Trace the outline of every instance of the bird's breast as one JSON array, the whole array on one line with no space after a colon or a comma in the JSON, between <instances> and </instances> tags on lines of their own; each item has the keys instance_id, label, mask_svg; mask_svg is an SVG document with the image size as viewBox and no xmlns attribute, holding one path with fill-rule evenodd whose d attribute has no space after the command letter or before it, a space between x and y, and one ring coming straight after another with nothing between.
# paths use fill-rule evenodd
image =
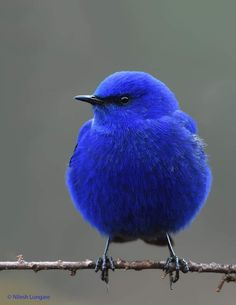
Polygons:
<instances>
[{"instance_id":1,"label":"bird's breast","mask_svg":"<svg viewBox=\"0 0 236 305\"><path fill-rule=\"evenodd\" d=\"M138 235L163 230L177 230L191 219L201 205L206 195L207 183L207 177L209 173L201 142L195 139L189 133L182 129L164 124L158 128L156 126L150 127L120 130L115 133L90 132L81 140L74 154L73 163L68 170L67 180L75 205L87 220L105 234L127 234L132 231L134 235Z\"/></svg>"}]
</instances>

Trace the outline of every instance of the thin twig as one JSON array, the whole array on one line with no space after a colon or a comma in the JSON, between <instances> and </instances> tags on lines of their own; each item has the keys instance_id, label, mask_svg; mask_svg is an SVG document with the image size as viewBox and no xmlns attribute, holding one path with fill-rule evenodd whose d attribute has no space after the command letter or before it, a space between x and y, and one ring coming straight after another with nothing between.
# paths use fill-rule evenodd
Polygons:
<instances>
[{"instance_id":1,"label":"thin twig","mask_svg":"<svg viewBox=\"0 0 236 305\"><path fill-rule=\"evenodd\" d=\"M222 278L222 279L219 284L216 290L216 292L220 292L223 287L224 283L227 282L227 283L232 282L236 282L236 274L225 274Z\"/></svg>"},{"instance_id":2,"label":"thin twig","mask_svg":"<svg viewBox=\"0 0 236 305\"><path fill-rule=\"evenodd\" d=\"M58 260L56 261L30 261L32 262L25 261L22 255L17 255L18 261L4 261L0 262L0 270L32 270L36 271L45 270L66 270L73 271L85 269L95 269L95 262L91 260L87 259L83 261L77 261L75 262ZM199 263L191 261L188 261L189 270L192 272L205 273L236 274L236 265L228 264L206 263ZM129 261L118 259L114 260L115 268L118 269L135 270L154 269L158 269L162 270L165 265L165 261L141 260L143 261ZM174 265L172 270L174 272Z\"/></svg>"},{"instance_id":3,"label":"thin twig","mask_svg":"<svg viewBox=\"0 0 236 305\"><path fill-rule=\"evenodd\" d=\"M22 255L17 255L17 261L4 261L0 262L0 271L7 270L32 270L36 272L43 270L68 270L73 277L78 270L89 269L95 269L95 262L91 260L87 259L83 261L79 261L75 262L58 260L56 261L30 261L32 262L25 261ZM229 264L205 263L199 263L191 261L188 261L189 270L190 272L205 273L212 273L225 274L217 288L218 293L221 290L225 282L236 282L236 265ZM158 269L163 270L165 265L165 261L142 260L143 261L129 261L118 259L113 261L116 269L134 270L138 271L146 269ZM170 266L170 271L175 271L175 265L172 270Z\"/></svg>"}]
</instances>

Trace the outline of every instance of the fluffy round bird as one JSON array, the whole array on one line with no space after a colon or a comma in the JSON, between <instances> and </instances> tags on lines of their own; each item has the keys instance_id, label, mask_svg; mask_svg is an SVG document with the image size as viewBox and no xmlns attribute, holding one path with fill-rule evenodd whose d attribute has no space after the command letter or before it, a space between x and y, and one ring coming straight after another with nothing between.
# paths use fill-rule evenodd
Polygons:
<instances>
[{"instance_id":1,"label":"fluffy round bird","mask_svg":"<svg viewBox=\"0 0 236 305\"><path fill-rule=\"evenodd\" d=\"M179 270L188 272L188 265L184 259L179 259L173 250L171 234L185 228L192 222L203 206L210 190L212 177L204 148L204 144L197 134L197 124L189 115L182 111L174 94L164 83L147 73L134 71L121 71L109 76L99 84L93 95L78 95L74 99L92 104L94 116L81 127L75 148L67 169L66 182L73 202L76 208L88 222L107 238L104 254L97 261L95 271L101 270L101 279L108 283L108 269L114 270L114 264L112 258L108 256L109 242L120 242L141 239L149 244L165 245L169 247L170 255L166 263L165 270L170 276L171 284L179 279ZM175 265L175 272L170 271L170 264Z\"/></svg>"}]
</instances>

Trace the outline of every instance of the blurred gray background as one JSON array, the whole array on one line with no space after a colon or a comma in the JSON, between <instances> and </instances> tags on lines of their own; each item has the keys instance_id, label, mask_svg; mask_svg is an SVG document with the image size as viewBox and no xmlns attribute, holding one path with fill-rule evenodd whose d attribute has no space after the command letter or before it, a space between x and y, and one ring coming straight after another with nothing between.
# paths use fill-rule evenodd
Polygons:
<instances>
[{"instance_id":1,"label":"blurred gray background","mask_svg":"<svg viewBox=\"0 0 236 305\"><path fill-rule=\"evenodd\" d=\"M236 211L235 198L236 164L235 160L236 62L235 16L236 2L208 0L191 1L187 0L172 1L166 0L127 1L53 0L44 1L28 0L14 1L0 0L0 7L0 47L1 127L0 177L1 183L0 260L14 260L17 254L23 254L26 260L78 260L88 258L95 259L102 253L105 240L81 218L72 205L64 181L64 177L67 164L74 147L79 128L92 114L89 105L74 103L73 95L92 93L100 81L109 74L119 70L143 70L152 74L166 83L175 93L183 109L194 117L198 122L201 137L205 139L214 177L213 186L208 202L200 215L189 229L176 236L176 250L179 255L198 261L209 262L236 263L235 218ZM168 279L161 280L161 271L124 272L120 271L111 274L110 290L108 296L105 286L92 271L82 271L72 278L67 272L53 271L35 273L31 272L4 272L0 272L0 304L10 304L7 294L42 294L51 296L50 304L158 304L162 305L205 304L235 304L236 292L234 284L226 284L221 294L214 293L221 276L190 274L183 276L173 291L169 290ZM164 259L167 255L167 250L137 242L110 247L113 258L140 259ZM16 302L25 305L25 300Z\"/></svg>"}]
</instances>

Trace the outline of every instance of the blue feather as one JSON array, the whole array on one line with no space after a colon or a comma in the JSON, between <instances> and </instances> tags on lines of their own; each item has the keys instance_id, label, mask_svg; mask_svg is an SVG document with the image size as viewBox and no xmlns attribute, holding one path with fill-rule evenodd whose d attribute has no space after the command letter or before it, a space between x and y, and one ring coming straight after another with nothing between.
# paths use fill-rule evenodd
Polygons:
<instances>
[{"instance_id":1,"label":"blue feather","mask_svg":"<svg viewBox=\"0 0 236 305\"><path fill-rule=\"evenodd\" d=\"M93 105L94 118L83 125L79 134L78 140L67 171L66 181L73 203L87 221L102 234L110 237L123 236L130 238L148 238L157 236L162 232L174 233L184 228L192 222L206 201L211 185L211 173L204 150L204 145L202 141L197 135L197 126L194 120L187 114L180 110L177 99L165 84L144 72L117 72L103 81L95 91L95 96L107 102L102 105ZM123 96L129 96L129 102L125 105L121 105L115 101Z\"/></svg>"}]
</instances>

